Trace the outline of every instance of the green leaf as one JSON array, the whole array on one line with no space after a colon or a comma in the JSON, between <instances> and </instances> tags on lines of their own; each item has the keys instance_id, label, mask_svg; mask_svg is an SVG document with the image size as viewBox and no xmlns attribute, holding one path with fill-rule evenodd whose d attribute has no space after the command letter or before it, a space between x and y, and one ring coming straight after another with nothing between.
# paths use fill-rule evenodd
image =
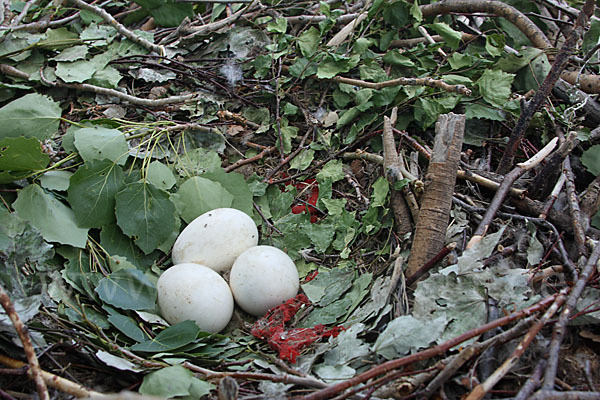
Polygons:
<instances>
[{"instance_id":1,"label":"green leaf","mask_svg":"<svg viewBox=\"0 0 600 400\"><path fill-rule=\"evenodd\" d=\"M221 184L226 191L233 195L233 200L231 203L230 207L240 210L251 216L253 213L253 195L243 175L235 172L226 173L222 168L214 171L203 174L202 177L209 179L214 182Z\"/></svg>"},{"instance_id":2,"label":"green leaf","mask_svg":"<svg viewBox=\"0 0 600 400\"><path fill-rule=\"evenodd\" d=\"M108 316L108 320L111 324L128 337L138 342L142 342L146 340L147 336L138 326L136 322L133 318L114 312Z\"/></svg>"},{"instance_id":3,"label":"green leaf","mask_svg":"<svg viewBox=\"0 0 600 400\"><path fill-rule=\"evenodd\" d=\"M314 27L310 27L309 29L299 36L297 40L297 44L303 56L308 58L312 57L318 48L321 40L319 30Z\"/></svg>"},{"instance_id":4,"label":"green leaf","mask_svg":"<svg viewBox=\"0 0 600 400\"><path fill-rule=\"evenodd\" d=\"M11 102L0 109L0 119L3 124L0 134L0 139L19 136L32 137L36 138L41 141L49 138L58 131L59 120L61 116L61 110L58 103L54 101L49 97L38 94L28 94L20 98Z\"/></svg>"},{"instance_id":5,"label":"green leaf","mask_svg":"<svg viewBox=\"0 0 600 400\"><path fill-rule=\"evenodd\" d=\"M439 34L443 38L445 43L451 48L455 50L459 47L462 36L461 32L459 32L453 29L447 24L443 22L435 23L428 25Z\"/></svg>"},{"instance_id":6,"label":"green leaf","mask_svg":"<svg viewBox=\"0 0 600 400\"><path fill-rule=\"evenodd\" d=\"M122 232L116 224L110 224L102 227L100 234L100 243L104 250L111 256L120 256L125 258L132 263L139 269L145 270L153 264L154 258L152 254L148 255L144 255L131 239L122 233Z\"/></svg>"},{"instance_id":7,"label":"green leaf","mask_svg":"<svg viewBox=\"0 0 600 400\"><path fill-rule=\"evenodd\" d=\"M345 268L336 268L319 272L316 278L306 283L301 285L304 292L310 300L312 302L322 307L324 307L339 299L346 291L352 287L352 281L355 273L352 270Z\"/></svg>"},{"instance_id":8,"label":"green leaf","mask_svg":"<svg viewBox=\"0 0 600 400\"><path fill-rule=\"evenodd\" d=\"M7 137L0 140L0 170L13 171L30 171L43 169L49 164L49 156L42 152L40 143L36 138L14 137Z\"/></svg>"},{"instance_id":9,"label":"green leaf","mask_svg":"<svg viewBox=\"0 0 600 400\"><path fill-rule=\"evenodd\" d=\"M415 0L412 4L410 8L410 13L413 18L419 23L423 20L423 16L420 8L418 0Z\"/></svg>"},{"instance_id":10,"label":"green leaf","mask_svg":"<svg viewBox=\"0 0 600 400\"><path fill-rule=\"evenodd\" d=\"M85 59L87 54L89 50L89 46L85 45L75 45L77 46L69 47L62 51L56 56L50 59L59 62L69 62L78 60Z\"/></svg>"},{"instance_id":11,"label":"green leaf","mask_svg":"<svg viewBox=\"0 0 600 400\"><path fill-rule=\"evenodd\" d=\"M496 108L491 107L488 105L476 103L469 103L465 105L465 114L467 119L472 119L476 118L481 119L485 119L497 121L506 121L506 113L503 111Z\"/></svg>"},{"instance_id":12,"label":"green leaf","mask_svg":"<svg viewBox=\"0 0 600 400\"><path fill-rule=\"evenodd\" d=\"M148 166L146 178L148 182L149 182L157 188L163 190L168 190L172 188L175 184L176 180L171 169L164 164L158 161L153 161Z\"/></svg>"},{"instance_id":13,"label":"green leaf","mask_svg":"<svg viewBox=\"0 0 600 400\"><path fill-rule=\"evenodd\" d=\"M21 218L29 222L41 232L45 240L52 242L57 242L80 248L85 248L88 229L83 229L77 225L73 211L51 195L44 192L42 188L35 184L26 187L19 192L18 197L13 206Z\"/></svg>"},{"instance_id":14,"label":"green leaf","mask_svg":"<svg viewBox=\"0 0 600 400\"><path fill-rule=\"evenodd\" d=\"M511 86L515 76L516 75L503 72L504 71L486 69L481 77L476 83L483 98L491 104L498 107L502 107L507 102L511 92Z\"/></svg>"},{"instance_id":15,"label":"green leaf","mask_svg":"<svg viewBox=\"0 0 600 400\"><path fill-rule=\"evenodd\" d=\"M583 153L581 157L581 161L586 168L589 172L596 176L600 176L600 145L594 145L589 148L585 151Z\"/></svg>"},{"instance_id":16,"label":"green leaf","mask_svg":"<svg viewBox=\"0 0 600 400\"><path fill-rule=\"evenodd\" d=\"M112 162L107 160L101 161L93 161L87 162L79 168L71 178L68 193L69 202L74 211L79 226L90 228L95 227L100 227L115 221L115 196L124 186L124 178L123 173L120 167Z\"/></svg>"},{"instance_id":17,"label":"green leaf","mask_svg":"<svg viewBox=\"0 0 600 400\"><path fill-rule=\"evenodd\" d=\"M187 151L177 159L174 166L179 175L183 177L187 177L199 175L206 172L210 172L219 169L221 165L221 160L218 154L214 151L202 148L198 148L190 151Z\"/></svg>"},{"instance_id":18,"label":"green leaf","mask_svg":"<svg viewBox=\"0 0 600 400\"><path fill-rule=\"evenodd\" d=\"M193 4L176 2L167 0L133 0L138 4L148 11L155 20L158 25L164 27L175 27L181 24L181 23L185 17L194 18Z\"/></svg>"},{"instance_id":19,"label":"green leaf","mask_svg":"<svg viewBox=\"0 0 600 400\"><path fill-rule=\"evenodd\" d=\"M353 66L350 59L341 57L335 58L328 56L324 61L319 64L317 71L317 77L320 79L330 79L334 77L340 73L344 73L349 71Z\"/></svg>"},{"instance_id":20,"label":"green leaf","mask_svg":"<svg viewBox=\"0 0 600 400\"><path fill-rule=\"evenodd\" d=\"M486 36L486 44L485 46L486 50L491 56L496 57L501 56L503 52L505 44L505 39L504 35L500 34L490 34Z\"/></svg>"},{"instance_id":21,"label":"green leaf","mask_svg":"<svg viewBox=\"0 0 600 400\"><path fill-rule=\"evenodd\" d=\"M309 167L314 159L314 155L315 151L312 149L308 149L306 150L302 150L290 163L290 169L296 169L302 171Z\"/></svg>"},{"instance_id":22,"label":"green leaf","mask_svg":"<svg viewBox=\"0 0 600 400\"><path fill-rule=\"evenodd\" d=\"M379 334L373 347L373 351L389 360L395 358L403 356L422 348L426 348L438 340L445 328L447 323L445 316L441 316L434 319L426 320L421 320L409 315L405 315L397 318L389 322L386 328Z\"/></svg>"},{"instance_id":23,"label":"green leaf","mask_svg":"<svg viewBox=\"0 0 600 400\"><path fill-rule=\"evenodd\" d=\"M180 187L176 195L172 197L183 220L189 223L197 217L213 209L220 208L230 207L233 201L234 196L219 183L203 177L192 177L184 182Z\"/></svg>"},{"instance_id":24,"label":"green leaf","mask_svg":"<svg viewBox=\"0 0 600 400\"><path fill-rule=\"evenodd\" d=\"M374 182L373 187L372 201L371 205L374 207L384 207L385 203L389 189L389 183L387 179L381 176Z\"/></svg>"},{"instance_id":25,"label":"green leaf","mask_svg":"<svg viewBox=\"0 0 600 400\"><path fill-rule=\"evenodd\" d=\"M152 309L155 304L157 292L155 286L142 271L135 269L122 269L109 275L101 280L95 290L98 295L104 302L116 307L127 310L141 310Z\"/></svg>"},{"instance_id":26,"label":"green leaf","mask_svg":"<svg viewBox=\"0 0 600 400\"><path fill-rule=\"evenodd\" d=\"M340 180L344 179L343 164L341 160L330 160L325 164L321 170L317 175L317 181L320 183L326 180L331 180L332 182L336 182Z\"/></svg>"},{"instance_id":27,"label":"green leaf","mask_svg":"<svg viewBox=\"0 0 600 400\"><path fill-rule=\"evenodd\" d=\"M70 62L58 62L55 71L56 76L68 83L81 83L91 78L98 71L103 70L111 59L105 54L99 54L88 60L81 60Z\"/></svg>"},{"instance_id":28,"label":"green leaf","mask_svg":"<svg viewBox=\"0 0 600 400\"><path fill-rule=\"evenodd\" d=\"M123 133L115 129L110 129L102 127L94 127L92 128L82 128L74 132L74 144L84 161L99 160L108 159L120 165L124 165L128 156L129 150Z\"/></svg>"},{"instance_id":29,"label":"green leaf","mask_svg":"<svg viewBox=\"0 0 600 400\"><path fill-rule=\"evenodd\" d=\"M177 324L165 329L154 338L148 341L136 344L130 348L133 350L143 352L161 352L170 351L181 347L193 342L197 337L200 332L200 329L195 322L188 320Z\"/></svg>"},{"instance_id":30,"label":"green leaf","mask_svg":"<svg viewBox=\"0 0 600 400\"><path fill-rule=\"evenodd\" d=\"M186 396L190 394L190 390L194 377L191 371L179 365L167 367L151 373L145 376L139 390L142 395L155 396L166 399L178 396Z\"/></svg>"},{"instance_id":31,"label":"green leaf","mask_svg":"<svg viewBox=\"0 0 600 400\"><path fill-rule=\"evenodd\" d=\"M277 33L285 33L287 30L287 19L285 18L278 18L274 21L268 23L266 29L268 32Z\"/></svg>"},{"instance_id":32,"label":"green leaf","mask_svg":"<svg viewBox=\"0 0 600 400\"><path fill-rule=\"evenodd\" d=\"M395 49L386 52L383 58L384 63L392 65L407 67L414 67L415 65L413 61L409 58L401 54L399 50Z\"/></svg>"},{"instance_id":33,"label":"green leaf","mask_svg":"<svg viewBox=\"0 0 600 400\"><path fill-rule=\"evenodd\" d=\"M116 195L116 208L117 224L126 235L133 238L137 246L146 254L155 250L159 245L170 237L175 228L175 206L169 198L169 194L156 188L150 184L135 182L128 185Z\"/></svg>"},{"instance_id":34,"label":"green leaf","mask_svg":"<svg viewBox=\"0 0 600 400\"><path fill-rule=\"evenodd\" d=\"M40 177L40 183L43 188L50 190L64 191L68 189L70 182L70 178L74 173L67 171L52 170L45 173Z\"/></svg>"}]
</instances>

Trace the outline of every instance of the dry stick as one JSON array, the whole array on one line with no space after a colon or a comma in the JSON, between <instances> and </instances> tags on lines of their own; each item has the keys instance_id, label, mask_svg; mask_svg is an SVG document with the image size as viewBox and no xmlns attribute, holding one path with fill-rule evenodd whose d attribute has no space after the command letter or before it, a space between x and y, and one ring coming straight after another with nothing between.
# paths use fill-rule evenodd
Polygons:
<instances>
[{"instance_id":1,"label":"dry stick","mask_svg":"<svg viewBox=\"0 0 600 400\"><path fill-rule=\"evenodd\" d=\"M46 385L41 373L41 369L26 326L23 323L15 310L14 306L11 301L8 294L0 283L0 302L6 313L10 319L22 343L24 351L29 363L30 377L35 383L38 394L42 400L49 400L49 396Z\"/></svg>"},{"instance_id":2,"label":"dry stick","mask_svg":"<svg viewBox=\"0 0 600 400\"><path fill-rule=\"evenodd\" d=\"M451 85L446 83L442 80L439 80L428 77L424 78L407 78L403 77L382 82L368 82L361 80L337 76L332 78L334 81L360 87L369 88L378 90L383 88L395 86L426 86L440 89L449 92L454 92L469 96L473 93L465 85Z\"/></svg>"},{"instance_id":3,"label":"dry stick","mask_svg":"<svg viewBox=\"0 0 600 400\"><path fill-rule=\"evenodd\" d=\"M116 90L83 83L79 84L71 84L59 82L53 82L46 79L41 69L40 71L40 77L42 82L50 86L55 87L68 88L83 91L87 91L108 96L113 96L130 103L136 105L150 107L157 107L174 104L181 103L194 98L199 93L194 93L186 95L168 97L161 99L146 99L126 94Z\"/></svg>"},{"instance_id":4,"label":"dry stick","mask_svg":"<svg viewBox=\"0 0 600 400\"><path fill-rule=\"evenodd\" d=\"M527 317L544 309L551 305L557 297L556 293L543 299L537 303L520 311L512 313L506 316L483 325L447 341L437 346L397 359L391 360L378 365L350 379L328 387L324 389L305 396L303 400L316 400L327 399L349 388L365 382L377 376L410 364L444 354L446 352L461 343L472 338L480 335L485 332L507 324L522 318Z\"/></svg>"},{"instance_id":5,"label":"dry stick","mask_svg":"<svg viewBox=\"0 0 600 400\"><path fill-rule=\"evenodd\" d=\"M180 40L185 41L192 41L198 37L220 29L233 23L260 2L254 1L252 3L242 8L230 16L218 21L196 27L192 26L186 26L181 29L181 33L187 35ZM162 40L161 45L172 38L170 34L169 36Z\"/></svg>"},{"instance_id":6,"label":"dry stick","mask_svg":"<svg viewBox=\"0 0 600 400\"><path fill-rule=\"evenodd\" d=\"M8 30L13 31L18 31L22 30L27 31L41 31L47 28L53 28L65 25L80 17L79 11L73 15L57 20L52 21L48 20L42 20L35 22L14 26L10 26L8 27L4 26L0 26L0 31L4 31Z\"/></svg>"},{"instance_id":7,"label":"dry stick","mask_svg":"<svg viewBox=\"0 0 600 400\"><path fill-rule=\"evenodd\" d=\"M419 44L428 42L428 38L420 37L418 38L403 39L397 40L392 40L390 43L389 48L396 48L409 47L407 48L413 47ZM477 35L461 32L461 41L466 42L475 39ZM446 40L442 36L438 35L433 35L429 37L431 37L434 42L443 42Z\"/></svg>"},{"instance_id":8,"label":"dry stick","mask_svg":"<svg viewBox=\"0 0 600 400\"><path fill-rule=\"evenodd\" d=\"M586 229L583 225L583 221L579 205L578 196L575 186L575 180L573 172L571 168L570 158L568 155L563 162L563 173L566 178L566 184L567 200L571 214L571 218L572 222L575 241L577 245L579 256L588 256L588 251L585 244L586 238L585 233Z\"/></svg>"},{"instance_id":9,"label":"dry stick","mask_svg":"<svg viewBox=\"0 0 600 400\"><path fill-rule=\"evenodd\" d=\"M406 286L410 287L436 265L440 261L447 255L457 247L457 242L452 242L442 248L440 252L434 256L421 267L406 279Z\"/></svg>"},{"instance_id":10,"label":"dry stick","mask_svg":"<svg viewBox=\"0 0 600 400\"><path fill-rule=\"evenodd\" d=\"M459 170L457 172L457 177L463 179L479 184L481 186L491 190L497 191L500 186L500 184L492 180L479 175L470 171ZM346 152L342 153L341 158L348 160L359 159L383 165L384 161L382 156L375 154L361 151L359 152ZM510 188L509 191L510 195L517 198L523 198L526 191L522 189Z\"/></svg>"},{"instance_id":11,"label":"dry stick","mask_svg":"<svg viewBox=\"0 0 600 400\"><path fill-rule=\"evenodd\" d=\"M354 30L366 17L367 19L367 13L363 12L356 17L356 19L350 22L339 31L325 46L332 47L336 47L340 45Z\"/></svg>"},{"instance_id":12,"label":"dry stick","mask_svg":"<svg viewBox=\"0 0 600 400\"><path fill-rule=\"evenodd\" d=\"M480 400L513 368L516 364L540 331L549 321L559 309L565 301L569 288L563 288L554 302L547 310L542 317L532 326L508 359L490 376L482 383L476 386L465 400Z\"/></svg>"},{"instance_id":13,"label":"dry stick","mask_svg":"<svg viewBox=\"0 0 600 400\"><path fill-rule=\"evenodd\" d=\"M500 344L506 343L522 335L526 330L534 319L534 317L529 317L519 322L513 327L482 342L475 343L462 350L459 354L451 357L451 360L441 372L430 382L424 390L418 393L420 398L428 398L432 396L434 392L438 390L444 382L453 377L456 372L468 361L492 346L496 346Z\"/></svg>"},{"instance_id":14,"label":"dry stick","mask_svg":"<svg viewBox=\"0 0 600 400\"><path fill-rule=\"evenodd\" d=\"M581 12L577 18L575 26L569 33L563 45L556 56L555 60L548 74L525 109L522 110L516 125L511 134L503 155L499 163L497 172L501 174L507 173L512 166L516 151L534 114L545 101L563 71L586 24L594 10L594 0L586 0Z\"/></svg>"},{"instance_id":15,"label":"dry stick","mask_svg":"<svg viewBox=\"0 0 600 400\"><path fill-rule=\"evenodd\" d=\"M559 178L547 199L544 204L543 211L539 216L539 218L546 219L548 215L560 193L566 181L566 176L562 172Z\"/></svg>"},{"instance_id":16,"label":"dry stick","mask_svg":"<svg viewBox=\"0 0 600 400\"><path fill-rule=\"evenodd\" d=\"M447 113L439 116L435 129L435 141L425 180L425 188L422 198L418 221L417 221L407 269L407 275L412 276L426 263L443 249L452 205L452 198L456 181L456 176L461 154L466 118L464 114Z\"/></svg>"},{"instance_id":17,"label":"dry stick","mask_svg":"<svg viewBox=\"0 0 600 400\"><path fill-rule=\"evenodd\" d=\"M137 35L120 23L110 14L101 8L91 4L89 4L82 0L70 0L79 7L88 10L101 17L118 31L123 36L149 50L157 53L161 55L165 55L165 51L164 46L156 45L144 38Z\"/></svg>"},{"instance_id":18,"label":"dry stick","mask_svg":"<svg viewBox=\"0 0 600 400\"><path fill-rule=\"evenodd\" d=\"M600 242L596 245L572 290L566 303L553 330L553 335L549 349L548 364L545 371L544 378L544 382L542 390L552 390L555 380L558 366L560 346L566 329L566 325L572 312L575 308L578 300L586 285L589 278L596 267L600 254Z\"/></svg>"},{"instance_id":19,"label":"dry stick","mask_svg":"<svg viewBox=\"0 0 600 400\"><path fill-rule=\"evenodd\" d=\"M554 148L559 138L555 137L543 148L526 162L520 163L509 173L504 178L493 198L482 220L467 245L468 249L480 241L486 233L494 217L507 194L510 187L514 182L517 179L527 171L539 164Z\"/></svg>"},{"instance_id":20,"label":"dry stick","mask_svg":"<svg viewBox=\"0 0 600 400\"><path fill-rule=\"evenodd\" d=\"M443 0L436 3L419 6L424 18L441 14L447 14L456 12L469 13L483 13L494 14L505 18L516 26L520 31L524 33L535 46L542 49L552 47L552 45L543 32L528 18L517 9L509 5L499 1L465 0Z\"/></svg>"},{"instance_id":21,"label":"dry stick","mask_svg":"<svg viewBox=\"0 0 600 400\"><path fill-rule=\"evenodd\" d=\"M259 154L252 157L245 159L241 159L230 165L224 168L225 172L229 172L234 170L244 165L263 159L267 155L275 151L275 145L262 150Z\"/></svg>"},{"instance_id":22,"label":"dry stick","mask_svg":"<svg viewBox=\"0 0 600 400\"><path fill-rule=\"evenodd\" d=\"M400 159L396 149L392 128L397 116L397 108L393 107L390 119L385 115L382 135L384 156L383 158L384 174L392 186L396 182L404 179L403 170L403 163ZM392 190L390 202L396 224L396 232L398 236L403 237L412 231L411 214L412 220L416 222L418 215L418 207L411 207L412 202L409 203L408 196L404 196L396 190ZM408 187L407 190L403 193L408 193Z\"/></svg>"},{"instance_id":23,"label":"dry stick","mask_svg":"<svg viewBox=\"0 0 600 400\"><path fill-rule=\"evenodd\" d=\"M569 392L549 391L544 391L535 394L527 399L530 400L596 400L600 399L600 392L593 392L573 391Z\"/></svg>"},{"instance_id":24,"label":"dry stick","mask_svg":"<svg viewBox=\"0 0 600 400\"><path fill-rule=\"evenodd\" d=\"M541 359L537 365L535 369L529 378L526 382L521 388L513 400L524 400L528 399L535 389L539 386L543 371L546 365L546 359Z\"/></svg>"},{"instance_id":25,"label":"dry stick","mask_svg":"<svg viewBox=\"0 0 600 400\"><path fill-rule=\"evenodd\" d=\"M202 374L206 380L219 379L225 377L229 377L241 379L266 380L273 382L283 383L287 383L315 388L326 388L328 384L311 377L305 377L289 374L282 374L276 375L264 373L244 372L220 372L214 371L201 367L195 365L188 362L185 362L181 365L194 372Z\"/></svg>"}]
</instances>

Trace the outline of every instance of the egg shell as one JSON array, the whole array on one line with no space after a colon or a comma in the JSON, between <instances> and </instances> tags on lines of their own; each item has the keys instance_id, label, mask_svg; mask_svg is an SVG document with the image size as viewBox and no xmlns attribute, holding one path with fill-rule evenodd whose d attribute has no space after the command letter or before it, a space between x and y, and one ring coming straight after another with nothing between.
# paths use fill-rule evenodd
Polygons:
<instances>
[{"instance_id":1,"label":"egg shell","mask_svg":"<svg viewBox=\"0 0 600 400\"><path fill-rule=\"evenodd\" d=\"M220 208L204 213L195 219L181 232L172 249L172 259L174 264L191 263L201 264L220 272L229 270L237 257L248 248L258 245L258 231L256 225L250 216L240 210L229 208Z\"/></svg>"},{"instance_id":2,"label":"egg shell","mask_svg":"<svg viewBox=\"0 0 600 400\"><path fill-rule=\"evenodd\" d=\"M299 278L296 266L290 257L279 249L269 246L255 246L244 251L236 260L231 270L229 280L232 293L236 302L242 309L250 314L257 316L263 315L271 308L281 304L296 295L299 289Z\"/></svg>"},{"instance_id":3,"label":"egg shell","mask_svg":"<svg viewBox=\"0 0 600 400\"><path fill-rule=\"evenodd\" d=\"M162 317L170 323L175 324L188 320L194 321L203 331L213 333L221 331L229 322L233 314L234 304L233 296L227 283L217 272L205 266L192 263L186 263L173 266L161 274L157 283L158 303Z\"/></svg>"}]
</instances>

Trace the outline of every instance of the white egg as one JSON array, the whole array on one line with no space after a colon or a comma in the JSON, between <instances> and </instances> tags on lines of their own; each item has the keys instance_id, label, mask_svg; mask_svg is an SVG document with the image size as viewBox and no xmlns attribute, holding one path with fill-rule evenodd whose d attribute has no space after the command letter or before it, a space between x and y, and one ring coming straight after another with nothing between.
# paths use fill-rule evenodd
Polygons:
<instances>
[{"instance_id":1,"label":"white egg","mask_svg":"<svg viewBox=\"0 0 600 400\"><path fill-rule=\"evenodd\" d=\"M172 249L173 264L190 263L201 264L220 272L229 270L237 257L248 248L258 245L258 231L256 225L250 216L240 210L229 208L221 208L204 213L195 219L181 232Z\"/></svg>"},{"instance_id":2,"label":"white egg","mask_svg":"<svg viewBox=\"0 0 600 400\"><path fill-rule=\"evenodd\" d=\"M162 273L157 282L158 303L162 317L170 323L175 324L188 320L194 321L203 331L213 333L221 331L229 322L233 313L234 303L231 291L226 281L215 271L205 266L192 263L186 263L173 266Z\"/></svg>"},{"instance_id":3,"label":"white egg","mask_svg":"<svg viewBox=\"0 0 600 400\"><path fill-rule=\"evenodd\" d=\"M244 251L236 260L231 270L229 279L231 290L237 303L244 311L256 316L264 315L269 309L278 305L295 296L299 288L299 278L296 266L289 256L277 248L269 246L255 246Z\"/></svg>"}]
</instances>

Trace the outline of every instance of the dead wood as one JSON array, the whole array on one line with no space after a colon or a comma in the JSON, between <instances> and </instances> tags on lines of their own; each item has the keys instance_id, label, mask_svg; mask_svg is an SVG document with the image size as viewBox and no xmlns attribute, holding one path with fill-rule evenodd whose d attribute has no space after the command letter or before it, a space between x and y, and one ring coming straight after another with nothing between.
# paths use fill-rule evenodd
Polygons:
<instances>
[{"instance_id":1,"label":"dead wood","mask_svg":"<svg viewBox=\"0 0 600 400\"><path fill-rule=\"evenodd\" d=\"M533 22L517 9L505 3L498 1L462 0L443 0L439 2L420 6L423 17L433 16L441 14L457 13L487 13L496 15L505 18L516 26L519 30L525 34L536 47L543 49L552 47L552 45L543 32Z\"/></svg>"},{"instance_id":2,"label":"dead wood","mask_svg":"<svg viewBox=\"0 0 600 400\"><path fill-rule=\"evenodd\" d=\"M8 294L1 284L0 287L0 303L5 311L22 343L24 352L29 362L29 374L31 378L35 383L38 394L41 400L49 400L49 396L46 385L41 370L28 330L17 313L11 300ZM10 367L17 368L21 366L12 366Z\"/></svg>"},{"instance_id":3,"label":"dead wood","mask_svg":"<svg viewBox=\"0 0 600 400\"><path fill-rule=\"evenodd\" d=\"M566 66L570 56L573 52L578 39L582 36L582 31L594 10L594 2L591 0L587 0L577 19L575 26L569 33L563 45L557 55L548 74L527 106L522 110L516 125L511 134L497 169L498 173L505 174L511 169L517 149L525 133L534 114L546 100L560 75Z\"/></svg>"},{"instance_id":4,"label":"dead wood","mask_svg":"<svg viewBox=\"0 0 600 400\"><path fill-rule=\"evenodd\" d=\"M416 227L411 253L408 263L407 274L410 276L416 273L421 267L442 250L444 246L447 227L452 204L452 200L462 145L466 119L465 115L451 113L440 116L436 125L436 133L433 151L425 179L425 189L423 194L419 217Z\"/></svg>"},{"instance_id":5,"label":"dead wood","mask_svg":"<svg viewBox=\"0 0 600 400\"><path fill-rule=\"evenodd\" d=\"M555 84L553 90L553 94L562 100L574 105L582 105L581 110L585 118L582 122L586 126L594 128L600 124L600 104L588 94L561 78Z\"/></svg>"},{"instance_id":6,"label":"dead wood","mask_svg":"<svg viewBox=\"0 0 600 400\"><path fill-rule=\"evenodd\" d=\"M585 92L591 94L596 94L600 93L600 76L592 74L581 74L577 71L565 71L561 74L561 78L567 82L579 88Z\"/></svg>"}]
</instances>

